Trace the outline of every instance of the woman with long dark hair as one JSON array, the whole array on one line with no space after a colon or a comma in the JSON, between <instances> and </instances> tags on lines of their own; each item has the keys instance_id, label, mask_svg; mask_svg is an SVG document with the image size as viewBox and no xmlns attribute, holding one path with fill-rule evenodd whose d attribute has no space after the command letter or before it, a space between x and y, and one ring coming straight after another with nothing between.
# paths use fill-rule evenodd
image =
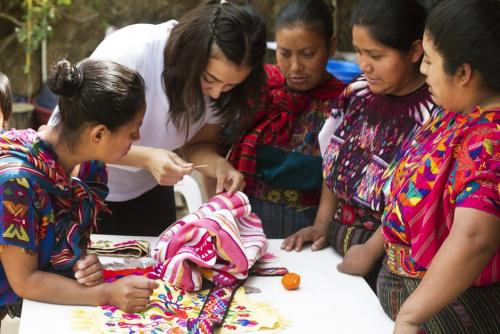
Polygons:
<instances>
[{"instance_id":1,"label":"woman with long dark hair","mask_svg":"<svg viewBox=\"0 0 500 334\"><path fill-rule=\"evenodd\" d=\"M113 214L102 216L100 231L104 233L135 235L158 235L170 224L175 221L175 206L172 186L194 170L197 165L207 165L198 170L217 181L217 192L241 190L244 186L244 178L216 150L217 136L222 124L238 121L243 127L253 116L253 109L246 101L255 98L264 75L262 64L266 46L266 34L264 22L252 6L239 5L229 1L208 1L199 5L177 21L173 20L158 25L138 24L125 27L110 35L96 48L91 58L112 60L136 70L143 76L146 84L146 95L147 109L141 129L141 139L132 148L128 155L109 166L109 181L110 193L107 203ZM186 163L173 150L181 150Z\"/></svg>"}]
</instances>

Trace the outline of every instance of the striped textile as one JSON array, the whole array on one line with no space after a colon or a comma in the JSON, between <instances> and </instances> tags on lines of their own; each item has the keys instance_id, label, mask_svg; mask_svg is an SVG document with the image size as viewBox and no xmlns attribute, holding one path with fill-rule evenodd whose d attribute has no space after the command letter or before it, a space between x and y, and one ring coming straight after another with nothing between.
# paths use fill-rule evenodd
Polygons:
<instances>
[{"instance_id":1,"label":"striped textile","mask_svg":"<svg viewBox=\"0 0 500 334\"><path fill-rule=\"evenodd\" d=\"M435 315L421 326L422 332L428 334L493 334L500 333L500 283L480 287L472 286L463 293L455 300ZM386 259L378 277L377 284L377 293L381 304L386 314L394 320L404 302L409 296L419 285L421 279L403 277L392 273L387 266Z\"/></svg>"},{"instance_id":2,"label":"striped textile","mask_svg":"<svg viewBox=\"0 0 500 334\"><path fill-rule=\"evenodd\" d=\"M249 271L253 264L265 254L268 244L267 240L263 232L261 220L252 212L247 196L240 191L230 196L226 193L215 196L197 210L178 221L164 231L153 248L152 256L160 262L157 272L161 278L187 291L196 291L200 289L203 277L208 279L218 286L231 286L238 280L246 279Z\"/></svg>"}]
</instances>

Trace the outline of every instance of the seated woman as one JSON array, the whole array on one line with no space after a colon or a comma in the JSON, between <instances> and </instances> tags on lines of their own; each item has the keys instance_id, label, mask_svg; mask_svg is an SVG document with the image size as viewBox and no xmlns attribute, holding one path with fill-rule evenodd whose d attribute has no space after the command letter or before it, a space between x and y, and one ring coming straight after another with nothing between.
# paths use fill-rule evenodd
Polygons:
<instances>
[{"instance_id":1,"label":"seated woman","mask_svg":"<svg viewBox=\"0 0 500 334\"><path fill-rule=\"evenodd\" d=\"M86 248L90 234L95 229L97 213L104 207L104 198L107 194L106 180L107 176L104 164L95 160L117 159L127 154L133 142L140 137L139 130L145 111L144 81L138 73L116 63L91 60L84 60L74 67L67 61L60 61L52 71L48 82L50 89L59 96L61 122L55 127L43 127L37 132L31 129L7 131L0 136L0 279L0 317L3 318L8 311L12 312L20 298L63 304L93 305L112 304L127 312L136 312L144 309L155 286L155 282L144 277L128 277L109 284L102 282L102 268L96 256L86 256ZM56 274L73 269L76 280ZM78 178L70 177L73 169L80 164Z\"/></svg>"},{"instance_id":2,"label":"seated woman","mask_svg":"<svg viewBox=\"0 0 500 334\"><path fill-rule=\"evenodd\" d=\"M277 65L266 65L267 81L261 104L252 128L233 146L229 159L233 164L245 177L246 184L245 191L249 196L252 209L262 220L264 231L268 238L282 238L295 232L303 227L312 225L318 207L322 184L320 151L317 136L329 114L335 100L346 86L326 70L327 59L335 50L332 10L323 0L291 0L284 5L276 18Z\"/></svg>"},{"instance_id":3,"label":"seated woman","mask_svg":"<svg viewBox=\"0 0 500 334\"><path fill-rule=\"evenodd\" d=\"M395 174L389 182L390 192L383 218L383 234L374 235L378 249L352 248L338 269L347 273L358 274L375 262L374 256L384 253L384 244L387 255L377 283L379 299L386 313L396 321L394 333L471 333L500 333L500 70L500 39L500 2L496 0L446 0L435 8L428 19L423 41L425 55L421 68L427 79L433 99L443 107L403 150L400 161L394 162Z\"/></svg>"}]
</instances>

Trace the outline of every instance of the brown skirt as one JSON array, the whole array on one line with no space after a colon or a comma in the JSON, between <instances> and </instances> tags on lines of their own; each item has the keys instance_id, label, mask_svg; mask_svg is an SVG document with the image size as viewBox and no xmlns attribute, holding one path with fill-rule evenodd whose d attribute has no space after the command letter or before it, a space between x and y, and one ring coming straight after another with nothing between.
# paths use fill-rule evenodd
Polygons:
<instances>
[{"instance_id":1,"label":"brown skirt","mask_svg":"<svg viewBox=\"0 0 500 334\"><path fill-rule=\"evenodd\" d=\"M496 334L500 333L500 283L496 283L491 285L479 287L472 286L468 289L454 301L422 325L421 328L426 334ZM420 283L420 279L402 277L390 272L384 260L384 264L380 270L377 282L377 291L380 302L386 314L394 320L404 302Z\"/></svg>"}]
</instances>

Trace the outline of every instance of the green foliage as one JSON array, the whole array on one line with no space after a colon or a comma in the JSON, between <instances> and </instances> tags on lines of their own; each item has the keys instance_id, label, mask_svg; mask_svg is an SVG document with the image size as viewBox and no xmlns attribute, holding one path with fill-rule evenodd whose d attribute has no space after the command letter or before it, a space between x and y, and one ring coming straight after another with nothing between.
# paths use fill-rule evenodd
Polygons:
<instances>
[{"instance_id":1,"label":"green foliage","mask_svg":"<svg viewBox=\"0 0 500 334\"><path fill-rule=\"evenodd\" d=\"M30 62L28 56L38 49L43 41L51 36L52 30L52 25L55 21L57 17L57 11L59 7L71 5L72 0L24 0L23 5L26 11L22 19L22 25L16 28L17 38L24 47L28 58L25 68L25 72L29 71Z\"/></svg>"}]
</instances>

